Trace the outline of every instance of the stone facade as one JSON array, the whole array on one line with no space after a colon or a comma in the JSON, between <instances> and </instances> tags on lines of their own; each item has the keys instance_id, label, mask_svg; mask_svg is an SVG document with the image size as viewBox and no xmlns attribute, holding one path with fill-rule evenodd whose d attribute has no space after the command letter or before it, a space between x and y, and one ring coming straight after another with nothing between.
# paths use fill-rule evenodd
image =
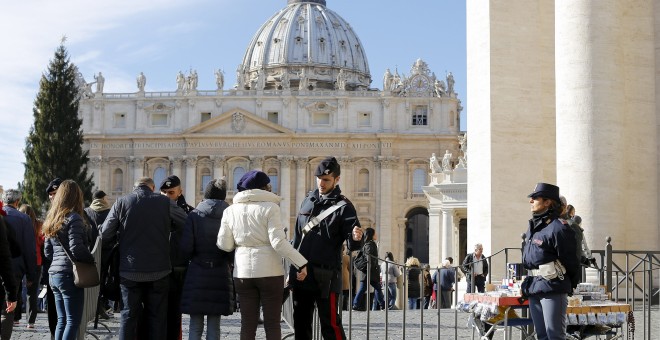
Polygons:
<instances>
[{"instance_id":1,"label":"stone facade","mask_svg":"<svg viewBox=\"0 0 660 340\"><path fill-rule=\"evenodd\" d=\"M614 1L505 1L467 2L468 95L471 103L468 119L472 150L468 172L469 244L483 243L486 254L507 247L519 247L519 235L526 230L530 212L527 196L538 182L556 183L582 218L586 239L593 249L603 249L606 236L612 236L615 249L657 249L660 239L658 187L658 100L660 28L660 8L651 0L622 3Z\"/></svg>"},{"instance_id":2,"label":"stone facade","mask_svg":"<svg viewBox=\"0 0 660 340\"><path fill-rule=\"evenodd\" d=\"M392 251L399 260L404 257L404 231L408 213L414 209L429 206L421 187L429 183L429 154L447 149L458 155L460 101L452 89L440 86L445 80L437 79L423 60L414 61L408 76L396 74L384 77L385 91L366 87L372 76L363 73L366 60L358 65L334 68L312 59L305 63L279 60L277 67L251 64L239 68L238 82L232 89L224 90L224 78L218 77L218 90L199 90L180 75L178 88L163 92L105 93L83 96L80 106L86 148L90 151L90 166L96 185L110 194L112 199L131 191L133 180L143 176L153 177L157 183L171 173L180 176L187 202L193 206L202 199L204 186L211 179L225 176L232 188L227 199L230 203L238 180L246 170L259 169L271 176L274 191L284 198L281 208L284 221L288 226L295 218L297 210L307 193L316 187L314 169L323 157L336 156L342 165L340 185L344 194L355 204L363 227L374 227L377 231L382 252ZM291 19L304 27L313 11L328 11L324 7L296 1L262 26L248 48L246 59L252 60L262 47L258 42L264 30L281 24L291 24ZM336 72L340 85L332 88L328 72ZM334 24L327 25L342 31L345 27L334 13ZM279 72L280 76L273 77L271 72ZM295 85L304 80L305 86Z\"/></svg>"}]
</instances>

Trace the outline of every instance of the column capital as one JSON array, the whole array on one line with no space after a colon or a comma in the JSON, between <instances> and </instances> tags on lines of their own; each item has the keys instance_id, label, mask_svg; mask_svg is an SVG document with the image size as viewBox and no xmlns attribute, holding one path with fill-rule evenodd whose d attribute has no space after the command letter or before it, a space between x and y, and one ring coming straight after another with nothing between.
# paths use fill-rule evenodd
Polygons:
<instances>
[{"instance_id":1,"label":"column capital","mask_svg":"<svg viewBox=\"0 0 660 340\"><path fill-rule=\"evenodd\" d=\"M198 161L197 156L193 156L187 155L183 157L183 161L184 161L187 167L192 167L196 166Z\"/></svg>"},{"instance_id":2,"label":"column capital","mask_svg":"<svg viewBox=\"0 0 660 340\"><path fill-rule=\"evenodd\" d=\"M264 159L264 157L262 156L257 156L251 155L249 156L250 162L250 166L254 169L263 169Z\"/></svg>"},{"instance_id":3,"label":"column capital","mask_svg":"<svg viewBox=\"0 0 660 340\"><path fill-rule=\"evenodd\" d=\"M306 157L294 157L294 159L296 163L298 168L303 168L307 166L308 162L308 161Z\"/></svg>"},{"instance_id":4,"label":"column capital","mask_svg":"<svg viewBox=\"0 0 660 340\"><path fill-rule=\"evenodd\" d=\"M180 156L169 156L168 159L170 160L170 164L174 167L179 167L181 166L183 162L183 158ZM176 171L176 169L172 169L175 171Z\"/></svg>"},{"instance_id":5,"label":"column capital","mask_svg":"<svg viewBox=\"0 0 660 340\"><path fill-rule=\"evenodd\" d=\"M103 161L103 160L102 156L91 156L93 157L89 157L89 161L92 167L98 167Z\"/></svg>"},{"instance_id":6,"label":"column capital","mask_svg":"<svg viewBox=\"0 0 660 340\"><path fill-rule=\"evenodd\" d=\"M142 156L128 156L127 158L127 162L134 165L134 166L138 166L143 165L145 158Z\"/></svg>"},{"instance_id":7,"label":"column capital","mask_svg":"<svg viewBox=\"0 0 660 340\"><path fill-rule=\"evenodd\" d=\"M382 170L383 169L393 169L398 167L398 157L392 156L376 156L375 159L378 163Z\"/></svg>"},{"instance_id":8,"label":"column capital","mask_svg":"<svg viewBox=\"0 0 660 340\"><path fill-rule=\"evenodd\" d=\"M289 155L278 155L277 158L279 160L282 167L290 167L294 159L294 157Z\"/></svg>"},{"instance_id":9,"label":"column capital","mask_svg":"<svg viewBox=\"0 0 660 340\"><path fill-rule=\"evenodd\" d=\"M224 163L226 159L226 156L222 155L212 155L211 154L210 159L215 165L220 165Z\"/></svg>"},{"instance_id":10,"label":"column capital","mask_svg":"<svg viewBox=\"0 0 660 340\"><path fill-rule=\"evenodd\" d=\"M339 156L338 163L343 167L351 167L354 163L353 158L349 156L341 156L340 158Z\"/></svg>"}]
</instances>

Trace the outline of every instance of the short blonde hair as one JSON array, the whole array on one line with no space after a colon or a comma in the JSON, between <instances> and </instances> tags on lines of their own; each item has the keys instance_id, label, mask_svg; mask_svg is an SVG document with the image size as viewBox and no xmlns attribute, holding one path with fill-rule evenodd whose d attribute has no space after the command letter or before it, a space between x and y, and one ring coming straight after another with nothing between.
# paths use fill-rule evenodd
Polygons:
<instances>
[{"instance_id":1,"label":"short blonde hair","mask_svg":"<svg viewBox=\"0 0 660 340\"><path fill-rule=\"evenodd\" d=\"M420 264L419 260L415 257L409 257L406 261L405 265L409 267L412 266L420 266Z\"/></svg>"}]
</instances>

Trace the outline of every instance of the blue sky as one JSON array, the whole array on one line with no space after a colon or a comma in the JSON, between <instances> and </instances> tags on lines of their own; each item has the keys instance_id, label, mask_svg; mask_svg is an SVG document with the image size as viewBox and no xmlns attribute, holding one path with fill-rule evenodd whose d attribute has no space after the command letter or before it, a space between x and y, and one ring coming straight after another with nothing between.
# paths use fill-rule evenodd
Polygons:
<instances>
[{"instance_id":1,"label":"blue sky","mask_svg":"<svg viewBox=\"0 0 660 340\"><path fill-rule=\"evenodd\" d=\"M0 183L5 189L14 188L23 176L23 150L28 132L33 120L32 109L39 81L63 35L67 36L66 46L73 61L89 83L100 70L106 79L104 92L136 92L136 75L143 71L147 78L146 91L173 91L176 87L175 78L178 71L198 70L200 90L215 90L213 71L217 69L225 69L226 88L234 85L236 68L241 63L245 49L256 30L275 13L286 6L287 0L116 0L111 2L74 0L55 1L11 1L4 4L0 17L0 29L3 33L3 52L0 57ZM461 129L466 131L466 51L465 2L460 0L360 0L327 0L327 7L337 13L352 25L366 51L373 80L372 87L382 88L382 76L387 68L408 74L416 58L422 58L439 78L451 70L456 82L455 86L464 107L461 117Z\"/></svg>"}]
</instances>

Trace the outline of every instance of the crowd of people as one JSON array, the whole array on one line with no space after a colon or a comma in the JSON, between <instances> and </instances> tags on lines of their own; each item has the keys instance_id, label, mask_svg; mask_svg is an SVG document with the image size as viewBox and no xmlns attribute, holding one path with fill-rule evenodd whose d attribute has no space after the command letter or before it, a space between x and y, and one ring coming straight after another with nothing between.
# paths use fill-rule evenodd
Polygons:
<instances>
[{"instance_id":1,"label":"crowd of people","mask_svg":"<svg viewBox=\"0 0 660 340\"><path fill-rule=\"evenodd\" d=\"M376 230L372 228L362 229L354 205L340 192L340 165L333 156L321 161L316 170L317 186L302 202L293 229L293 239L289 242L279 207L282 197L273 193L268 175L258 170L249 171L239 180L231 206L225 201L229 187L224 179L213 179L206 185L202 201L194 208L186 203L178 176L168 176L158 187L150 177L138 178L132 192L109 204L103 191L94 192L91 204L85 208L81 188L72 180L53 179L45 190L51 205L42 222L32 207L22 203L21 191L11 189L3 192L0 222L0 266L2 310L1 339L10 339L13 327L21 324L21 306L25 304L27 327L32 329L40 307L37 295L44 289L50 331L53 339L75 339L81 326L84 306L84 290L74 283L74 262L94 263L93 244L101 237L101 268L106 273L115 253L121 293L115 302L102 295L96 312L101 316L117 311L121 314L119 339L182 339L181 314L190 314L189 339L201 339L206 322L206 339L220 339L220 316L233 314L239 307L241 316L241 339L254 339L261 312L267 339L280 339L282 303L290 295L293 302L293 322L296 339L311 339L314 311L319 317L321 334L327 339L345 339L341 310L361 310L370 304L373 310L396 309L397 286L404 278L406 308L450 308L456 283L463 275L453 266L453 258L447 257L436 272L413 256L406 259L405 268L397 265L391 252L379 259ZM529 197L533 212L523 258L525 268L537 271L548 263L560 262L553 278L539 281L535 275L523 283L523 289L530 302L531 314L540 336L551 338L562 331L562 322L547 316L566 308L566 295L578 281L578 264L592 265L593 260L583 236L579 217L554 185L541 183ZM482 292L490 269L481 244L476 244L473 252L466 256L460 268L467 280L467 292ZM368 271L350 268L356 256L372 257ZM557 239L555 250L545 249L535 240L540 237ZM19 288L24 282L28 299L23 303ZM371 288L374 301L365 300ZM359 288L349 297L350 286ZM358 275L352 281L349 272Z\"/></svg>"},{"instance_id":2,"label":"crowd of people","mask_svg":"<svg viewBox=\"0 0 660 340\"><path fill-rule=\"evenodd\" d=\"M239 307L242 321L241 339L255 338L261 308L267 339L281 339L280 315L286 288L295 302L294 313L296 339L311 339L313 310L317 308L323 334L345 339L338 302L343 290L341 269L343 256L342 247L354 252L363 245L363 233L355 208L339 189L340 167L335 157L327 157L316 170L318 188L303 201L291 242L287 238L279 208L282 198L271 192L270 178L264 173L254 169L240 179L231 206L225 201L228 188L225 179L212 179L205 188L204 200L195 207L186 204L178 176L170 176L157 186L151 178L140 178L134 184L134 191L119 198L110 206L103 191L94 192L92 204L84 208L82 189L72 180L53 179L45 190L51 205L42 223L29 205L21 206L21 191L11 189L4 192L0 234L0 276L2 280L2 339L9 339L14 326L20 325L22 300L19 288L24 281L27 290L27 328L33 328L38 307L37 294L43 284L51 336L57 339L76 339L83 319L84 288L77 287L74 276L74 263L94 264L93 245L101 238L101 265L103 274L116 262L121 291L115 302L102 295L97 312L100 317L118 310L121 317L119 339L179 339L183 337L181 323L182 312L191 316L189 339L201 339L206 321L206 339L220 338L220 316L233 314ZM284 268L282 259L286 260L291 268Z\"/></svg>"}]
</instances>

